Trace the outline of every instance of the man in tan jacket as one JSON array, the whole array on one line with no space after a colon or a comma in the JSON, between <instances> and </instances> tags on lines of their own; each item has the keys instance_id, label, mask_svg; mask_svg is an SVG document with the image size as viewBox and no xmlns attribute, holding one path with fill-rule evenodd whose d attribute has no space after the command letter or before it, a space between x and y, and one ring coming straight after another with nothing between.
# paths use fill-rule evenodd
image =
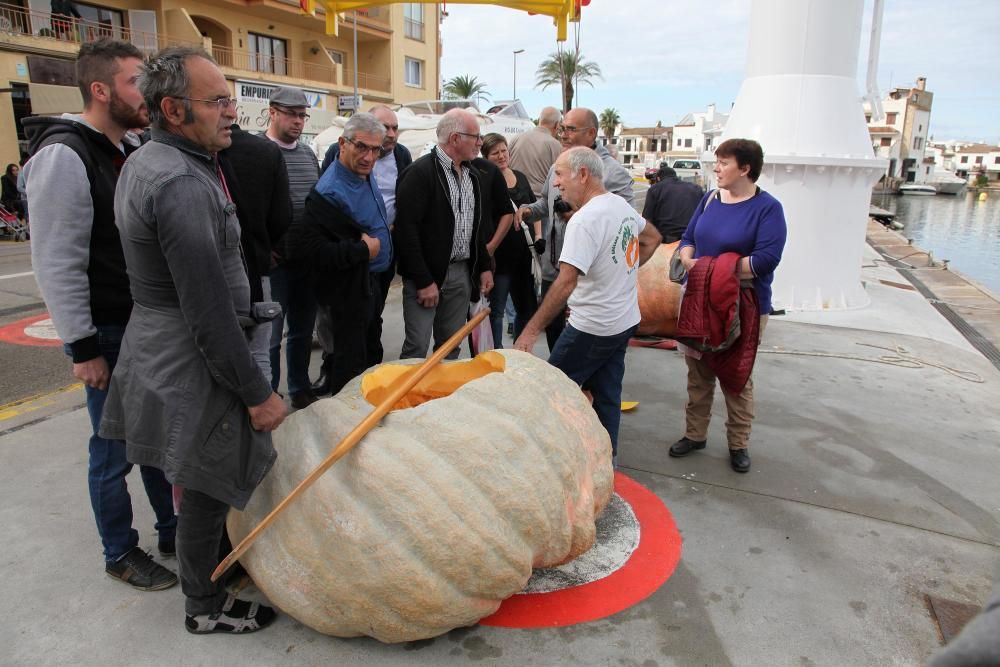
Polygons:
<instances>
[{"instance_id":1,"label":"man in tan jacket","mask_svg":"<svg viewBox=\"0 0 1000 667\"><path fill-rule=\"evenodd\" d=\"M562 120L562 113L554 107L546 107L541 110L537 127L531 131L514 136L509 145L510 161L511 168L524 173L535 196L540 197L550 169L564 148L556 137L558 128Z\"/></svg>"}]
</instances>

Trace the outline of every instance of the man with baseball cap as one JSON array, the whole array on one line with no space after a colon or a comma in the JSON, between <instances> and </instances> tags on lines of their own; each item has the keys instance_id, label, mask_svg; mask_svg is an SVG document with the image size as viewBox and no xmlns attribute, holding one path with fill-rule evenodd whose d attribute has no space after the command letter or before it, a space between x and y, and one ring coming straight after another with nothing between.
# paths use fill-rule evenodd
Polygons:
<instances>
[{"instance_id":1,"label":"man with baseball cap","mask_svg":"<svg viewBox=\"0 0 1000 667\"><path fill-rule=\"evenodd\" d=\"M312 336L316 314L316 299L311 281L305 268L285 261L285 250L280 243L275 252L276 265L270 276L272 297L281 304L285 317L274 320L271 342L272 387L276 389L280 375L281 342L284 326L287 320L288 334L286 343L287 387L292 407L298 409L304 408L316 400L308 374ZM292 209L292 225L298 223L301 219L306 197L319 179L319 167L315 154L299 139L308 118L308 101L303 91L294 87L283 86L276 89L269 98L270 123L265 135L281 149L287 168Z\"/></svg>"}]
</instances>

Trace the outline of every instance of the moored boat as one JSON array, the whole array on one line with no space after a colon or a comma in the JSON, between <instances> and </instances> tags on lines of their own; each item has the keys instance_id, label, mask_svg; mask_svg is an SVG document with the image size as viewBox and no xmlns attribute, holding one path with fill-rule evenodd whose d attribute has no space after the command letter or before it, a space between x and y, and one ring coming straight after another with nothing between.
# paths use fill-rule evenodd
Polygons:
<instances>
[{"instance_id":1,"label":"moored boat","mask_svg":"<svg viewBox=\"0 0 1000 667\"><path fill-rule=\"evenodd\" d=\"M899 191L900 194L913 195L927 195L932 196L937 194L937 190L932 185L909 183L900 186Z\"/></svg>"}]
</instances>

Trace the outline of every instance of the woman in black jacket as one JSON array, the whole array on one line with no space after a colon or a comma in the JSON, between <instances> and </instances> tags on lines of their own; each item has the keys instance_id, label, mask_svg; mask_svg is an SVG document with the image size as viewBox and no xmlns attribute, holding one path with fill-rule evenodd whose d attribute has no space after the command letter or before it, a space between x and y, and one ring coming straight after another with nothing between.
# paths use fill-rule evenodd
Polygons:
<instances>
[{"instance_id":1,"label":"woman in black jacket","mask_svg":"<svg viewBox=\"0 0 1000 667\"><path fill-rule=\"evenodd\" d=\"M494 287L490 294L491 324L495 348L502 348L503 318L508 295L512 300L516 313L513 336L515 340L537 309L537 304L534 280L531 271L531 254L534 250L528 243L521 228L512 227L500 242L494 253L495 266L494 277ZM505 137L497 133L490 133L484 137L481 153L488 160L498 166L505 179L509 196L516 208L534 202L535 198L527 179L523 173L510 168L508 146ZM540 222L536 222L533 237L540 253L544 249L545 240L540 238Z\"/></svg>"}]
</instances>

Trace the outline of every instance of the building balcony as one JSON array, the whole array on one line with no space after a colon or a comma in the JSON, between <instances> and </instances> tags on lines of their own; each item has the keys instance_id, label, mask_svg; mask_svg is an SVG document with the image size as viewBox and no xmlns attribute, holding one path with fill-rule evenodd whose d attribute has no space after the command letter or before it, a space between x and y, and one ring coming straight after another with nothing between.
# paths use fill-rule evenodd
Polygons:
<instances>
[{"instance_id":1,"label":"building balcony","mask_svg":"<svg viewBox=\"0 0 1000 667\"><path fill-rule=\"evenodd\" d=\"M353 89L353 70L332 61L319 38L302 43L303 58L281 57L238 49L216 42L210 37L204 37L193 29L195 24L183 9L167 11L167 28L172 34L146 32L126 27L83 20L67 21L48 12L31 10L0 2L0 44L20 51L66 57L75 54L81 44L104 38L112 38L131 42L148 55L168 46L187 46L203 48L212 55L226 74L234 78L254 78L285 84ZM384 98L391 92L391 78L372 73L358 72L358 91L369 97ZM171 25L188 27L173 31ZM185 20L171 22L172 15ZM366 16L365 21L372 22L372 16ZM359 15L359 37L361 32L361 19Z\"/></svg>"}]
</instances>

